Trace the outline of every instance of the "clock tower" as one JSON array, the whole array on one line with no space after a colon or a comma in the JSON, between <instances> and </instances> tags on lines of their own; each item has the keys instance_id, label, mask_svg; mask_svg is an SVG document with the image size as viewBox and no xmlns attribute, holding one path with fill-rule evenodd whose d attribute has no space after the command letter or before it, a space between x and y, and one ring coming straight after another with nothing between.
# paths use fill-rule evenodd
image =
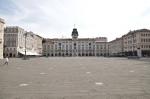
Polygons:
<instances>
[{"instance_id":1,"label":"clock tower","mask_svg":"<svg viewBox=\"0 0 150 99\"><path fill-rule=\"evenodd\" d=\"M77 28L73 28L72 35L72 39L77 39L78 37L78 33Z\"/></svg>"}]
</instances>

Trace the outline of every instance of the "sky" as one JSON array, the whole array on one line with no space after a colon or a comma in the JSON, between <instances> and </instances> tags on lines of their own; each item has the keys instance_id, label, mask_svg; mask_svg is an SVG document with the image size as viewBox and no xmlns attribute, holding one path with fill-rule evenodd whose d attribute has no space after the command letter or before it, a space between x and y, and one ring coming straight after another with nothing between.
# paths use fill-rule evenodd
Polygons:
<instances>
[{"instance_id":1,"label":"sky","mask_svg":"<svg viewBox=\"0 0 150 99\"><path fill-rule=\"evenodd\" d=\"M79 34L79 38L88 38L103 37L107 37L109 41L110 41L127 33L131 30L141 29L146 28L146 29L150 29L150 0L0 0L0 17L6 20L6 26L19 26L28 31L31 31L45 38L70 38L75 23L75 28L77 28Z\"/></svg>"}]
</instances>

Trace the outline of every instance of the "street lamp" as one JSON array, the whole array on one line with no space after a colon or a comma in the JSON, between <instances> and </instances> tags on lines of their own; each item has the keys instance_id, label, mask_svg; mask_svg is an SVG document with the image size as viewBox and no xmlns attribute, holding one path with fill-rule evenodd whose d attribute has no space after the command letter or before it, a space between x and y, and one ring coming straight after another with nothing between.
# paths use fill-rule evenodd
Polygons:
<instances>
[{"instance_id":1,"label":"street lamp","mask_svg":"<svg viewBox=\"0 0 150 99\"><path fill-rule=\"evenodd\" d=\"M107 53L106 48L106 40L104 43L104 57L108 56L105 54Z\"/></svg>"},{"instance_id":2,"label":"street lamp","mask_svg":"<svg viewBox=\"0 0 150 99\"><path fill-rule=\"evenodd\" d=\"M26 44L27 32L24 34L25 40L25 53L24 58L26 61Z\"/></svg>"},{"instance_id":3,"label":"street lamp","mask_svg":"<svg viewBox=\"0 0 150 99\"><path fill-rule=\"evenodd\" d=\"M135 56L134 43L134 34L132 32L132 56Z\"/></svg>"}]
</instances>

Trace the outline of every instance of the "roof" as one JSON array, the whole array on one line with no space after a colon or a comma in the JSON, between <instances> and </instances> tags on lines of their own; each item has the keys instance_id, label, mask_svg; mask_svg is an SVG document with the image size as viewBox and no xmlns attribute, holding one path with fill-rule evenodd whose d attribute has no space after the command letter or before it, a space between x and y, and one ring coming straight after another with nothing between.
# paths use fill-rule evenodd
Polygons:
<instances>
[{"instance_id":1,"label":"roof","mask_svg":"<svg viewBox=\"0 0 150 99\"><path fill-rule=\"evenodd\" d=\"M136 32L150 32L150 30L148 29L141 29L139 30L134 31Z\"/></svg>"},{"instance_id":2,"label":"roof","mask_svg":"<svg viewBox=\"0 0 150 99\"><path fill-rule=\"evenodd\" d=\"M118 38L117 38L109 42L110 43L117 41L122 40L122 37Z\"/></svg>"},{"instance_id":3,"label":"roof","mask_svg":"<svg viewBox=\"0 0 150 99\"><path fill-rule=\"evenodd\" d=\"M72 41L74 39L70 38L57 38L51 39L49 38L44 40L49 41L56 40L61 41ZM78 38L77 41L86 40L95 40L95 38Z\"/></svg>"},{"instance_id":4,"label":"roof","mask_svg":"<svg viewBox=\"0 0 150 99\"><path fill-rule=\"evenodd\" d=\"M136 30L130 31L128 33L122 36L123 37L127 35L129 35L132 34L130 35L140 32L149 32L150 34L150 30L148 29L140 29Z\"/></svg>"}]
</instances>

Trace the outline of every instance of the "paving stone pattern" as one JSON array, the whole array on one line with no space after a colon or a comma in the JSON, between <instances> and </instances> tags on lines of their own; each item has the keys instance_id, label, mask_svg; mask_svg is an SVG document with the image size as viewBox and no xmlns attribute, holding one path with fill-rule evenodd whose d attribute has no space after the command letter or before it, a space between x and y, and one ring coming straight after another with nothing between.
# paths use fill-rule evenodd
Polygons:
<instances>
[{"instance_id":1,"label":"paving stone pattern","mask_svg":"<svg viewBox=\"0 0 150 99\"><path fill-rule=\"evenodd\" d=\"M148 58L137 59L117 58L90 57L51 57L47 58L43 57L37 58L31 58L28 60L23 60L19 58L14 58L9 60L9 65L3 65L4 61L0 59L0 99L150 99L150 59Z\"/></svg>"}]
</instances>

